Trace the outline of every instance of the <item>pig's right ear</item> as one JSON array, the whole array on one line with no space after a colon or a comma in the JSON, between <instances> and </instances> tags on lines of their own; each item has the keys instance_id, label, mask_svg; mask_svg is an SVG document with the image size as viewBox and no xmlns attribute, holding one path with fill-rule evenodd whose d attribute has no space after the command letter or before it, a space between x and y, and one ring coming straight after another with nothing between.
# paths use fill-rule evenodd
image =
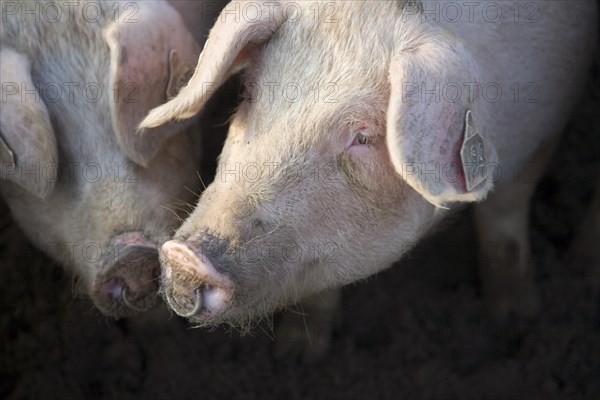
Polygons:
<instances>
[{"instance_id":1,"label":"pig's right ear","mask_svg":"<svg viewBox=\"0 0 600 400\"><path fill-rule=\"evenodd\" d=\"M453 37L442 34L423 43L414 44L394 55L390 64L391 93L388 108L386 141L391 161L397 173L415 190L431 203L441 207L450 202L472 202L482 200L493 187L492 173L496 171L489 167L497 165L497 156L495 148L489 138L489 127L485 126L486 114L491 112L489 104L485 104L478 95L462 89L473 82L479 82L477 64L463 44Z\"/></svg>"},{"instance_id":2,"label":"pig's right ear","mask_svg":"<svg viewBox=\"0 0 600 400\"><path fill-rule=\"evenodd\" d=\"M225 7L212 29L199 58L194 74L188 83L174 99L152 110L148 116L142 121L140 128L150 128L159 126L172 121L190 118L199 112L209 99L211 94L231 76L247 66L251 46L257 46L269 40L277 29L286 21L281 5L276 2L269 2L268 6L262 2L251 2L254 7L244 7L245 2L233 1ZM240 19L240 9L257 10L261 15L243 15Z\"/></svg>"},{"instance_id":3,"label":"pig's right ear","mask_svg":"<svg viewBox=\"0 0 600 400\"><path fill-rule=\"evenodd\" d=\"M53 188L57 177L58 159L57 145L47 109L32 81L30 64L26 57L9 48L0 48L1 104L0 129L0 180L10 180L42 199L46 198Z\"/></svg>"}]
</instances>

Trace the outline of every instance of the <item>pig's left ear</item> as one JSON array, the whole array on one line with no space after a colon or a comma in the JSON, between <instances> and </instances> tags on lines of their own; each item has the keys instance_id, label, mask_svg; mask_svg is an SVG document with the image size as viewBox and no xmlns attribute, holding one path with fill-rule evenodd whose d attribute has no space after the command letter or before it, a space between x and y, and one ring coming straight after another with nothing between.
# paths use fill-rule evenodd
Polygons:
<instances>
[{"instance_id":1,"label":"pig's left ear","mask_svg":"<svg viewBox=\"0 0 600 400\"><path fill-rule=\"evenodd\" d=\"M146 166L159 150L162 143L184 127L183 123L167 125L138 132L138 125L150 110L162 104L175 95L190 77L199 54L199 47L187 29L181 17L170 5L163 1L138 2L139 10L135 15L121 18L107 26L103 33L110 50L110 86L111 92L110 107L113 126L119 145L126 156L139 165Z\"/></svg>"},{"instance_id":2,"label":"pig's left ear","mask_svg":"<svg viewBox=\"0 0 600 400\"><path fill-rule=\"evenodd\" d=\"M388 108L386 141L392 163L397 173L415 190L436 207L452 202L472 202L482 200L493 187L493 175L497 160L497 154L488 136L489 132L484 123L489 104L484 104L476 93L472 96L468 88L475 82L479 82L477 66L471 55L460 42L453 38L440 35L440 37L399 52L391 59L390 70L391 94Z\"/></svg>"}]
</instances>

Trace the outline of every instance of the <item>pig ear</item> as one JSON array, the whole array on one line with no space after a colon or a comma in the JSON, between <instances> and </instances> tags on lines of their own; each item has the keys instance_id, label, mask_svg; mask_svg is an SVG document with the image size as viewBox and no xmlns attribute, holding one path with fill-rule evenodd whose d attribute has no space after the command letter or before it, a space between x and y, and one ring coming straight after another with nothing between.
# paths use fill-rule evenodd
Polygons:
<instances>
[{"instance_id":1,"label":"pig ear","mask_svg":"<svg viewBox=\"0 0 600 400\"><path fill-rule=\"evenodd\" d=\"M493 187L492 177L497 161L496 151L489 139L488 127L483 124L488 105L482 103L476 93L472 97L467 85L479 82L476 62L462 44L453 38L442 37L395 54L390 65L391 96L388 108L386 141L391 160L397 173L413 188L432 204L439 206L451 202L471 202L483 199Z\"/></svg>"},{"instance_id":2,"label":"pig ear","mask_svg":"<svg viewBox=\"0 0 600 400\"><path fill-rule=\"evenodd\" d=\"M110 50L110 85L112 96L110 105L113 127L119 144L124 154L139 165L146 166L158 151L163 142L183 128L183 124L175 124L139 132L137 128L144 116L153 108L165 102L175 95L189 77L199 53L199 47L186 28L179 14L167 2L149 1L139 3L139 11L135 16L135 20L123 18L108 26L103 33Z\"/></svg>"},{"instance_id":3,"label":"pig ear","mask_svg":"<svg viewBox=\"0 0 600 400\"><path fill-rule=\"evenodd\" d=\"M8 48L1 48L0 53L1 99L0 138L0 180L10 180L42 199L46 198L52 190L57 177L58 159L58 153L56 141L47 109L32 81L30 64L26 57Z\"/></svg>"},{"instance_id":4,"label":"pig ear","mask_svg":"<svg viewBox=\"0 0 600 400\"><path fill-rule=\"evenodd\" d=\"M231 2L223 11L212 29L199 59L194 73L189 82L173 100L151 111L141 124L142 128L156 127L171 121L184 119L192 117L200 111L214 91L225 82L227 78L243 69L247 64L249 52L252 46L257 46L269 40L273 34L286 20L282 9L277 2L270 2L268 7L262 2L251 2L254 7L247 7L248 10L257 10L261 14L240 16L240 9L246 10L242 2Z\"/></svg>"}]
</instances>

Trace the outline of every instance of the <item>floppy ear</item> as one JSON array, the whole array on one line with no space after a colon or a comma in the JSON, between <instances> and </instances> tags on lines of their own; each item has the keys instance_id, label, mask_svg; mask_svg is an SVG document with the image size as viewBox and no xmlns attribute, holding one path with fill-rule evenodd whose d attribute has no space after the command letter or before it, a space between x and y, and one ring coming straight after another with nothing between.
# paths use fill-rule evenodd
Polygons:
<instances>
[{"instance_id":1,"label":"floppy ear","mask_svg":"<svg viewBox=\"0 0 600 400\"><path fill-rule=\"evenodd\" d=\"M484 104L476 93L471 99L467 85L479 82L476 63L465 47L456 39L440 35L408 50L395 54L390 63L391 96L388 108L386 140L390 157L395 169L409 185L434 205L440 206L449 202L471 202L483 199L492 188L492 168L497 162L497 155L492 143L486 136L487 127L484 125L488 104Z\"/></svg>"},{"instance_id":2,"label":"floppy ear","mask_svg":"<svg viewBox=\"0 0 600 400\"><path fill-rule=\"evenodd\" d=\"M30 64L26 57L7 47L0 49L1 104L0 131L0 180L9 180L19 185L41 199L46 198L53 189L57 177L58 161L58 153L56 141L47 109L32 81Z\"/></svg>"},{"instance_id":3,"label":"floppy ear","mask_svg":"<svg viewBox=\"0 0 600 400\"><path fill-rule=\"evenodd\" d=\"M248 59L249 47L259 45L269 40L273 34L286 20L281 5L276 2L269 2L269 8L262 2L251 2L253 7L247 9L258 9L261 15L239 17L239 9L246 9L243 4L249 2L231 2L225 7L211 31L207 41L198 61L195 71L189 82L173 100L151 111L141 124L141 128L157 127L171 121L189 118L198 113L209 99L211 94L231 76L246 67Z\"/></svg>"},{"instance_id":4,"label":"floppy ear","mask_svg":"<svg viewBox=\"0 0 600 400\"><path fill-rule=\"evenodd\" d=\"M185 26L181 17L170 5L163 1L139 2L139 11L135 16L135 21L122 18L108 26L103 33L105 39L110 49L110 87L114 95L110 102L110 108L113 126L119 144L124 154L139 165L146 166L158 151L162 143L183 128L183 124L176 124L142 132L137 131L138 124L149 111L174 96L189 77L199 53L199 47Z\"/></svg>"}]
</instances>

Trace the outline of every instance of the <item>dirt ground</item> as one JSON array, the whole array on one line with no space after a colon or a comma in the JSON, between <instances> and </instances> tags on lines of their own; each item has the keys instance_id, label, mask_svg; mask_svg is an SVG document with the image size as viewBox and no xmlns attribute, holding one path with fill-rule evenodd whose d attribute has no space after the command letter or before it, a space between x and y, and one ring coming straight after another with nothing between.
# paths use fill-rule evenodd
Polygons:
<instances>
[{"instance_id":1,"label":"dirt ground","mask_svg":"<svg viewBox=\"0 0 600 400\"><path fill-rule=\"evenodd\" d=\"M534 198L531 219L531 235L537 282L544 298L541 313L530 321L513 322L504 327L491 325L482 304L475 256L476 240L468 209L392 268L367 281L345 288L342 322L331 341L331 350L323 362L307 366L294 359L278 360L273 356L273 343L267 325L258 326L249 337L223 330L209 331L190 329L186 322L163 309L131 319L117 321L101 316L87 300L73 297L71 277L28 244L6 214L0 216L0 399L140 399L293 398L522 399L600 399L600 284L592 268L569 258L567 252L590 200L595 176L600 170L600 94L597 76L589 98L581 107Z\"/></svg>"}]
</instances>

